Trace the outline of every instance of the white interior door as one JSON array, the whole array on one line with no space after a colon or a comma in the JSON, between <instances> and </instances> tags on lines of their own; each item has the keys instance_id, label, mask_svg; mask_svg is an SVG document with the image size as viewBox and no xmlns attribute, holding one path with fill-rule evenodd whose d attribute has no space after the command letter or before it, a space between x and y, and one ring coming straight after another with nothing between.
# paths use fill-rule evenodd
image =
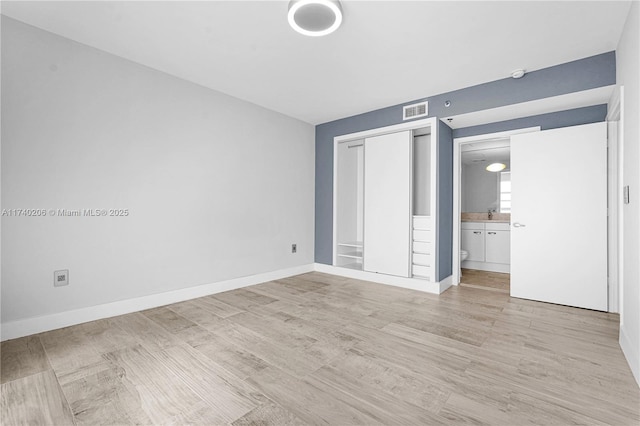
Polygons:
<instances>
[{"instance_id":1,"label":"white interior door","mask_svg":"<svg viewBox=\"0 0 640 426\"><path fill-rule=\"evenodd\" d=\"M410 265L411 197L411 156L412 136L410 131L401 132L373 137L365 139L364 187L364 270L399 276L408 277Z\"/></svg>"},{"instance_id":2,"label":"white interior door","mask_svg":"<svg viewBox=\"0 0 640 426\"><path fill-rule=\"evenodd\" d=\"M511 296L603 311L607 311L607 181L606 122L511 136L512 219L511 245Z\"/></svg>"}]
</instances>

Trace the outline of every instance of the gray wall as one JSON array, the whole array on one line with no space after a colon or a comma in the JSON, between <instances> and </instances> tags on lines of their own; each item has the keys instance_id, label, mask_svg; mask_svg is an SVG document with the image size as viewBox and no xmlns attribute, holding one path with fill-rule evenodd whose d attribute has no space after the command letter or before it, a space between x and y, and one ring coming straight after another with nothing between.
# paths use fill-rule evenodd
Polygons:
<instances>
[{"instance_id":1,"label":"gray wall","mask_svg":"<svg viewBox=\"0 0 640 426\"><path fill-rule=\"evenodd\" d=\"M485 213L490 209L496 209L498 212L499 204L499 185L500 173L488 172L486 168L489 162L482 163L464 164L461 167L461 212L472 212ZM509 167L509 162L501 161L505 163Z\"/></svg>"},{"instance_id":2,"label":"gray wall","mask_svg":"<svg viewBox=\"0 0 640 426\"><path fill-rule=\"evenodd\" d=\"M313 263L314 131L310 125L21 23L2 16L2 206L6 209L129 209L128 217L2 217L2 323L50 314ZM53 270L69 268L70 286L53 288ZM293 242L298 244L298 254L290 254Z\"/></svg>"},{"instance_id":3,"label":"gray wall","mask_svg":"<svg viewBox=\"0 0 640 426\"><path fill-rule=\"evenodd\" d=\"M417 100L409 100L405 103L318 125L316 129L315 261L319 263L332 264L332 239L333 137L341 135L396 124L402 122L402 105L428 99L430 116L444 117L560 95L615 84L616 78L615 51L532 72L519 80L508 78ZM604 120L606 105L544 115L523 119L453 131L452 136L457 137L485 133L485 129L497 128L510 129L527 126L534 122L551 128ZM437 189L444 195L438 208L440 215L439 231L441 235L438 250L441 262L452 262L441 258L450 257L451 236L452 196L452 147L444 145L452 143L444 131L442 139L438 141L441 152L439 159L442 170ZM439 279L446 277L447 265L439 265ZM444 108L444 100L451 100L450 108Z\"/></svg>"},{"instance_id":4,"label":"gray wall","mask_svg":"<svg viewBox=\"0 0 640 426\"><path fill-rule=\"evenodd\" d=\"M541 130L545 130L604 121L607 114L607 104L598 105L545 114L498 122L458 129L453 130L453 138L458 138L470 136L486 134L530 127L540 126Z\"/></svg>"},{"instance_id":5,"label":"gray wall","mask_svg":"<svg viewBox=\"0 0 640 426\"><path fill-rule=\"evenodd\" d=\"M452 131L445 123L439 121L438 136L437 159L438 168L437 171L437 195L436 199L437 205L437 244L438 266L436 278L440 281L451 275L452 271L453 222L452 212L453 206L453 154Z\"/></svg>"}]
</instances>

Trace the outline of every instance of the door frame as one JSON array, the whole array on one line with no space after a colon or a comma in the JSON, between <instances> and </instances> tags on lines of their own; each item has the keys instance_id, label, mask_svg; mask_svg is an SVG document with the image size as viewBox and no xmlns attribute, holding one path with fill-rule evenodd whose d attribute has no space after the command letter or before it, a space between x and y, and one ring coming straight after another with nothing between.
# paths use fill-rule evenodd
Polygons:
<instances>
[{"instance_id":1,"label":"door frame","mask_svg":"<svg viewBox=\"0 0 640 426\"><path fill-rule=\"evenodd\" d=\"M460 282L460 248L461 204L460 200L461 194L461 151L462 146L470 143L476 143L487 142L498 139L504 139L513 135L534 132L541 130L540 126L535 126L507 131L456 138L453 141L453 230L452 269L453 285L458 285Z\"/></svg>"},{"instance_id":2,"label":"door frame","mask_svg":"<svg viewBox=\"0 0 640 426\"><path fill-rule=\"evenodd\" d=\"M608 311L621 314L619 319L622 323L623 277L624 258L623 253L624 244L623 195L621 182L623 182L623 136L624 86L616 86L608 102L608 112L606 118L608 135L607 148L608 157L607 162L607 174L608 180L607 184L608 218L607 228L608 236L608 260Z\"/></svg>"},{"instance_id":3,"label":"door frame","mask_svg":"<svg viewBox=\"0 0 640 426\"><path fill-rule=\"evenodd\" d=\"M333 192L332 221L332 266L337 265L337 187L338 183L337 166L338 144L342 143L390 133L394 133L407 130L414 131L423 128L430 128L431 140L431 162L436 166L431 168L430 172L431 186L430 199L431 213L431 226L436 237L434 247L435 248L439 247L439 232L437 232L437 223L433 220L436 216L437 169L438 124L440 120L436 117L430 117L378 128L374 128L362 131L340 135L333 138L333 181L332 188ZM436 269L432 274L432 282L438 282L437 277L438 272L436 263ZM408 212L411 216L413 212ZM407 250L411 250L410 246Z\"/></svg>"}]
</instances>

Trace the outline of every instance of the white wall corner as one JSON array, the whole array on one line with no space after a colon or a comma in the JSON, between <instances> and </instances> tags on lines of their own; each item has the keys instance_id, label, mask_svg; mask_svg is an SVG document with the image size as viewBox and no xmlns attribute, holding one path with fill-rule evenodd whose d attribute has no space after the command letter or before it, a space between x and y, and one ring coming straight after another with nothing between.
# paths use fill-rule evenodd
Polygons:
<instances>
[{"instance_id":1,"label":"white wall corner","mask_svg":"<svg viewBox=\"0 0 640 426\"><path fill-rule=\"evenodd\" d=\"M192 299L293 276L314 271L314 264L306 264L299 266L197 286L130 299L93 306L49 315L27 318L1 324L0 340L3 341L97 320L131 313Z\"/></svg>"},{"instance_id":2,"label":"white wall corner","mask_svg":"<svg viewBox=\"0 0 640 426\"><path fill-rule=\"evenodd\" d=\"M640 387L640 355L639 348L633 345L631 339L627 335L623 327L621 326L619 336L619 342L620 346L638 386Z\"/></svg>"}]
</instances>

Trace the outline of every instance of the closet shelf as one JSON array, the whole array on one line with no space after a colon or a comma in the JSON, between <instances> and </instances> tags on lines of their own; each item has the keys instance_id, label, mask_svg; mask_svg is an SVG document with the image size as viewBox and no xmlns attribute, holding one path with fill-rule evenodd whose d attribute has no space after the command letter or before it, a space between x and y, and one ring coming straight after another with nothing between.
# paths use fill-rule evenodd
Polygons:
<instances>
[{"instance_id":1,"label":"closet shelf","mask_svg":"<svg viewBox=\"0 0 640 426\"><path fill-rule=\"evenodd\" d=\"M355 241L353 242L348 242L338 243L337 245L341 247L348 247L363 248L363 242L361 241Z\"/></svg>"},{"instance_id":2,"label":"closet shelf","mask_svg":"<svg viewBox=\"0 0 640 426\"><path fill-rule=\"evenodd\" d=\"M363 257L362 253L361 252L353 251L355 252L339 253L336 255L339 257L351 258L356 259L362 259Z\"/></svg>"}]
</instances>

